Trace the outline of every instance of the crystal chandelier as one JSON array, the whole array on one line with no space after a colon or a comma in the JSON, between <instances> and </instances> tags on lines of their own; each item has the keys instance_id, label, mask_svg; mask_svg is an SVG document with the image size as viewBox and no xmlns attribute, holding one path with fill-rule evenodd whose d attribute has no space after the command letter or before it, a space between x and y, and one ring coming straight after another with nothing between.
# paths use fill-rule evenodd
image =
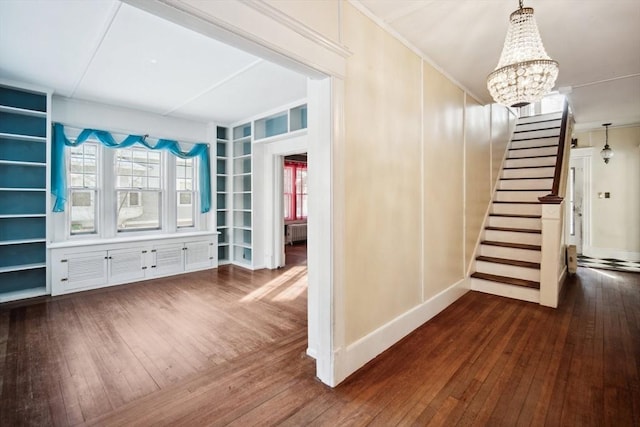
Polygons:
<instances>
[{"instance_id":1,"label":"crystal chandelier","mask_svg":"<svg viewBox=\"0 0 640 427\"><path fill-rule=\"evenodd\" d=\"M519 0L519 9L510 14L510 21L504 45L499 62L496 68L487 78L487 84L489 91L496 102L514 107L521 107L539 100L553 89L558 73L558 63L550 58L546 52L542 43L534 16L533 8L523 8L523 0Z\"/></svg>"}]
</instances>

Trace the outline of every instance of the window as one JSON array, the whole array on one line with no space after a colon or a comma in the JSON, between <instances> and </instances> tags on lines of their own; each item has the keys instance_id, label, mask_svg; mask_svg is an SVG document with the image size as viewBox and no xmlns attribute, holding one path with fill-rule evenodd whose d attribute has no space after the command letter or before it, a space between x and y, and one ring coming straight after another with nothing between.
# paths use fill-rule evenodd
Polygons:
<instances>
[{"instance_id":1,"label":"window","mask_svg":"<svg viewBox=\"0 0 640 427\"><path fill-rule=\"evenodd\" d=\"M79 146L70 148L69 153L69 176L70 220L70 231L71 235L96 233L97 191L98 187L97 183L98 169L98 146L94 143L86 143Z\"/></svg>"},{"instance_id":2,"label":"window","mask_svg":"<svg viewBox=\"0 0 640 427\"><path fill-rule=\"evenodd\" d=\"M161 229L161 203L162 199L161 176L161 152L154 151L143 148L128 148L124 149L116 149L115 162L117 205L116 214L118 231Z\"/></svg>"},{"instance_id":3,"label":"window","mask_svg":"<svg viewBox=\"0 0 640 427\"><path fill-rule=\"evenodd\" d=\"M307 163L285 162L283 185L284 191L283 195L284 201L284 215L286 220L299 220L307 218Z\"/></svg>"},{"instance_id":4,"label":"window","mask_svg":"<svg viewBox=\"0 0 640 427\"><path fill-rule=\"evenodd\" d=\"M196 197L194 184L195 180L195 162L193 158L186 159L176 158L176 172L177 228L195 226L195 203L193 203Z\"/></svg>"}]
</instances>

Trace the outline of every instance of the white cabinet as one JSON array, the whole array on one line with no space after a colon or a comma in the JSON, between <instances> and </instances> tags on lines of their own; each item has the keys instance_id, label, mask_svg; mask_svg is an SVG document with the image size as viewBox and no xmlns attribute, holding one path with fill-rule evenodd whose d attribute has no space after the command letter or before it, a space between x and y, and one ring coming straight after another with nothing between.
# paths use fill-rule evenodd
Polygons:
<instances>
[{"instance_id":1,"label":"white cabinet","mask_svg":"<svg viewBox=\"0 0 640 427\"><path fill-rule=\"evenodd\" d=\"M194 241L190 242L186 242L184 246L185 260L185 270L190 271L204 269L208 267L214 259L214 247L212 242L202 241Z\"/></svg>"},{"instance_id":2,"label":"white cabinet","mask_svg":"<svg viewBox=\"0 0 640 427\"><path fill-rule=\"evenodd\" d=\"M62 257L54 262L55 266L54 272L53 283L59 284L63 288L68 291L78 289L96 287L100 287L107 284L108 274L108 258L107 251L90 252L80 253L70 257Z\"/></svg>"},{"instance_id":3,"label":"white cabinet","mask_svg":"<svg viewBox=\"0 0 640 427\"><path fill-rule=\"evenodd\" d=\"M193 235L177 236L173 235L162 238L130 239L126 241L101 241L92 244L82 241L51 246L52 262L52 295L59 295L79 291L133 282L158 277L217 267L216 250L217 234L194 233Z\"/></svg>"},{"instance_id":4,"label":"white cabinet","mask_svg":"<svg viewBox=\"0 0 640 427\"><path fill-rule=\"evenodd\" d=\"M185 271L184 252L184 246L181 242L177 244L167 244L154 246L151 250L152 259L151 272L154 276L162 276L181 273Z\"/></svg>"},{"instance_id":5,"label":"white cabinet","mask_svg":"<svg viewBox=\"0 0 640 427\"><path fill-rule=\"evenodd\" d=\"M126 248L124 249L112 250L108 251L109 271L109 280L113 282L129 282L144 279L147 268L146 263L146 256L147 250L139 248Z\"/></svg>"}]
</instances>

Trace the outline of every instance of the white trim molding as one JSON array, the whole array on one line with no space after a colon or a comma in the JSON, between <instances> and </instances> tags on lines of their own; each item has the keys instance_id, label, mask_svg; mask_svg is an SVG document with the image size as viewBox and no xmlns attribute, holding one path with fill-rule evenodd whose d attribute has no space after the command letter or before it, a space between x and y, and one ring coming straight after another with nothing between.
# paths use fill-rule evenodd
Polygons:
<instances>
[{"instance_id":1,"label":"white trim molding","mask_svg":"<svg viewBox=\"0 0 640 427\"><path fill-rule=\"evenodd\" d=\"M353 343L347 346L338 357L342 362L342 370L336 373L338 382L343 380L380 354L441 312L469 291L469 279L462 279L421 304L406 312Z\"/></svg>"},{"instance_id":2,"label":"white trim molding","mask_svg":"<svg viewBox=\"0 0 640 427\"><path fill-rule=\"evenodd\" d=\"M595 247L591 246L583 246L583 255L594 258L610 258L624 261L635 262L640 262L640 252L622 250L618 249L608 248Z\"/></svg>"}]
</instances>

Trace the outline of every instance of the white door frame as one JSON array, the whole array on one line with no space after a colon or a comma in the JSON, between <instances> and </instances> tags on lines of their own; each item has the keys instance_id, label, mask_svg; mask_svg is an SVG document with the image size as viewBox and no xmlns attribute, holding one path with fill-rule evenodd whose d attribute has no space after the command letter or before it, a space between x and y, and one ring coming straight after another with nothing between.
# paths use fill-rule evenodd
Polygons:
<instances>
[{"instance_id":1,"label":"white door frame","mask_svg":"<svg viewBox=\"0 0 640 427\"><path fill-rule=\"evenodd\" d=\"M594 150L593 147L586 147L584 148L572 148L570 151L570 167L582 168L583 172L582 187L582 253L588 255L591 244L591 238L592 234L591 229L592 189L592 175L591 171L592 159ZM565 241L568 241L569 234L569 217L573 214L569 209L565 209Z\"/></svg>"},{"instance_id":2,"label":"white door frame","mask_svg":"<svg viewBox=\"0 0 640 427\"><path fill-rule=\"evenodd\" d=\"M308 84L309 192L315 195L309 202L308 233L308 323L310 352L315 352L317 377L326 384L334 386L347 377L346 362L341 356L344 345L343 249L344 191L340 185L334 186L334 182L342 183L344 166L332 150L334 146L344 146L345 132L343 121L344 109L344 78L346 74L346 60L351 54L345 47L315 31L269 4L261 1L224 2L193 0L122 0L127 3L182 26L303 73L312 79Z\"/></svg>"},{"instance_id":3,"label":"white door frame","mask_svg":"<svg viewBox=\"0 0 640 427\"><path fill-rule=\"evenodd\" d=\"M264 201L266 205L264 219L264 228L265 264L267 268L272 269L284 266L284 237L282 232L284 227L283 198L283 183L282 178L283 163L282 159L285 155L308 153L308 135L301 135L292 138L288 138L265 144L264 169ZM314 196L310 194L310 198Z\"/></svg>"}]
</instances>

